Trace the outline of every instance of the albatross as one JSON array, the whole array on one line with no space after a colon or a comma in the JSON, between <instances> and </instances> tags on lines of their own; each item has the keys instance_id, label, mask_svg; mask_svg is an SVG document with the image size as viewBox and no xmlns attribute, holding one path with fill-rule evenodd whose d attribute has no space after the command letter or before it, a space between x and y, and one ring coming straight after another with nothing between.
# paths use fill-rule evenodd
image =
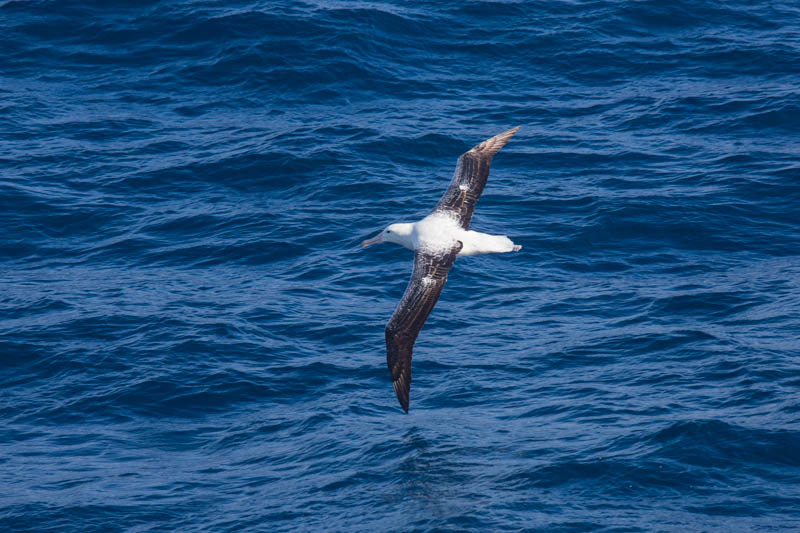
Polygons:
<instances>
[{"instance_id":1,"label":"albatross","mask_svg":"<svg viewBox=\"0 0 800 533\"><path fill-rule=\"evenodd\" d=\"M430 214L415 223L392 223L376 236L362 242L362 247L383 242L396 243L414 251L414 263L411 279L400 302L385 329L388 366L397 398L404 412L408 413L410 396L412 349L420 331L435 305L446 282L449 271L457 257L480 254L516 252L522 249L506 236L485 234L469 229L475 205L487 182L491 162L494 156L518 130L519 126L485 140L460 156L451 182L446 192Z\"/></svg>"}]
</instances>

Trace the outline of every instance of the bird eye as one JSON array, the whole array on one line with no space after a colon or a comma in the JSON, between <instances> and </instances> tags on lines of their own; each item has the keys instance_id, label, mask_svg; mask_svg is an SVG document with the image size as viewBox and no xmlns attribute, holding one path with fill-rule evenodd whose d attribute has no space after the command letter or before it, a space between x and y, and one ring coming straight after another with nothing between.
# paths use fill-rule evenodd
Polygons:
<instances>
[{"instance_id":1,"label":"bird eye","mask_svg":"<svg viewBox=\"0 0 800 533\"><path fill-rule=\"evenodd\" d=\"M386 233L392 233L391 230L386 230Z\"/></svg>"}]
</instances>

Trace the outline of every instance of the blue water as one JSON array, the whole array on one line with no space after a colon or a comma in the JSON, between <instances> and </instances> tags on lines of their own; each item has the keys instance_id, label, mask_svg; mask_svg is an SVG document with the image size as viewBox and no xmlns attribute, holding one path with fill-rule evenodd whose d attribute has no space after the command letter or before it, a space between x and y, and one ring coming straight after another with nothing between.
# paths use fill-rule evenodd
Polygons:
<instances>
[{"instance_id":1,"label":"blue water","mask_svg":"<svg viewBox=\"0 0 800 533\"><path fill-rule=\"evenodd\" d=\"M210 2L206 1L76 2L20 0L0 3L0 529L6 531L787 531L800 529L800 12L796 1L596 1L517 3L465 1ZM414 220L428 213L448 185L458 155L484 139L518 124L523 128L497 156L472 228L507 235L524 247L520 253L459 259L415 349L411 412L402 414L385 363L383 328L407 285L412 253L389 243L362 250L358 244L392 222Z\"/></svg>"}]
</instances>

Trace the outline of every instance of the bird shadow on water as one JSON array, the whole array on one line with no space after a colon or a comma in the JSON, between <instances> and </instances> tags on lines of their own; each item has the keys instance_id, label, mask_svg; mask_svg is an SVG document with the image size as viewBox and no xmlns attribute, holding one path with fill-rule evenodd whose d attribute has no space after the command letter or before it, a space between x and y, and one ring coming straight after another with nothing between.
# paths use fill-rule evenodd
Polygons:
<instances>
[{"instance_id":1,"label":"bird shadow on water","mask_svg":"<svg viewBox=\"0 0 800 533\"><path fill-rule=\"evenodd\" d=\"M419 427L412 427L403 435L398 443L398 448L402 451L403 459L394 465L390 474L396 481L392 491L385 495L386 499L402 506L409 525L421 525L433 521L444 520L463 515L469 510L465 500L462 506L457 503L460 498L457 487L463 487L468 480L464 474L464 470L448 460L448 446L431 442Z\"/></svg>"}]
</instances>

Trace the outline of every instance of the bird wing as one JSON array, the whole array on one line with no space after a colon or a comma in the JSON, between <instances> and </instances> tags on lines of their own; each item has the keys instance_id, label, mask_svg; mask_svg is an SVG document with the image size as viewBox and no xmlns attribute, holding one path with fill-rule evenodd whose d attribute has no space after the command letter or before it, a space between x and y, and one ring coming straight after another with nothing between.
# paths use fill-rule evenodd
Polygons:
<instances>
[{"instance_id":1,"label":"bird wing","mask_svg":"<svg viewBox=\"0 0 800 533\"><path fill-rule=\"evenodd\" d=\"M459 240L449 251L441 254L433 254L416 250L412 275L402 299L386 327L385 333L387 349L387 361L396 395L404 411L408 413L411 381L411 364L413 345L421 329L436 303L446 282L449 271L463 245Z\"/></svg>"},{"instance_id":2,"label":"bird wing","mask_svg":"<svg viewBox=\"0 0 800 533\"><path fill-rule=\"evenodd\" d=\"M458 160L454 176L449 187L435 208L433 212L449 212L458 218L460 224L465 230L469 228L475 205L483 190L487 181L491 162L494 156L521 127L517 126L484 141L462 155Z\"/></svg>"}]
</instances>

